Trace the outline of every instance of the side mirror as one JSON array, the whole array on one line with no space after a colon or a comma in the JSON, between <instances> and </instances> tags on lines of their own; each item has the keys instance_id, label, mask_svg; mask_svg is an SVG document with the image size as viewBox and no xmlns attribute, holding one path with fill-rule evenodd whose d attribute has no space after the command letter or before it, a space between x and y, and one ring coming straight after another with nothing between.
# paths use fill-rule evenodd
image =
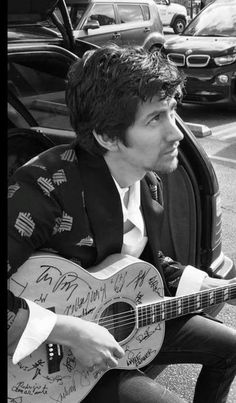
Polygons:
<instances>
[{"instance_id":1,"label":"side mirror","mask_svg":"<svg viewBox=\"0 0 236 403\"><path fill-rule=\"evenodd\" d=\"M87 21L83 27L84 30L92 29L96 29L100 28L100 25L98 21L96 20L91 20Z\"/></svg>"}]
</instances>

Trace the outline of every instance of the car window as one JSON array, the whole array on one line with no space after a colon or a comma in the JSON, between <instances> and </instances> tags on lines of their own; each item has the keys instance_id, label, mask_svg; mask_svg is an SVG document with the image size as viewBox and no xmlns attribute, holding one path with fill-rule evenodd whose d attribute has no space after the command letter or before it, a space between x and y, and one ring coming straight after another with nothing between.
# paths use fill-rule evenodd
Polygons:
<instances>
[{"instance_id":1,"label":"car window","mask_svg":"<svg viewBox=\"0 0 236 403\"><path fill-rule=\"evenodd\" d=\"M118 4L118 9L121 23L127 23L132 22L143 21L144 19L141 6L137 4L138 5L128 4Z\"/></svg>"},{"instance_id":2,"label":"car window","mask_svg":"<svg viewBox=\"0 0 236 403\"><path fill-rule=\"evenodd\" d=\"M90 11L88 16L87 21L96 20L99 22L100 26L116 24L115 17L114 9L112 4L95 4L91 11Z\"/></svg>"},{"instance_id":3,"label":"car window","mask_svg":"<svg viewBox=\"0 0 236 403\"><path fill-rule=\"evenodd\" d=\"M74 29L76 29L79 23L88 7L88 4L86 3L79 3L81 4L70 6L68 6L68 10L71 20L73 28Z\"/></svg>"},{"instance_id":4,"label":"car window","mask_svg":"<svg viewBox=\"0 0 236 403\"><path fill-rule=\"evenodd\" d=\"M45 126L50 128L71 129L67 108L65 104L65 88L66 84L65 73L61 72L62 76L60 74L60 65L57 64L57 71L54 63L40 63L39 61L30 65L27 63L13 62L9 62L8 71L8 84L10 88L31 114L37 122L39 126ZM11 115L14 115L13 111L11 109Z\"/></svg>"},{"instance_id":5,"label":"car window","mask_svg":"<svg viewBox=\"0 0 236 403\"><path fill-rule=\"evenodd\" d=\"M149 6L145 5L142 5L142 7L144 15L144 20L148 21L149 19L150 21L150 11Z\"/></svg>"},{"instance_id":6,"label":"car window","mask_svg":"<svg viewBox=\"0 0 236 403\"><path fill-rule=\"evenodd\" d=\"M161 4L166 5L167 4L166 0L156 0L154 1L158 4Z\"/></svg>"},{"instance_id":7,"label":"car window","mask_svg":"<svg viewBox=\"0 0 236 403\"><path fill-rule=\"evenodd\" d=\"M17 111L15 107L8 102L7 105L8 122L8 126L10 127L14 127L25 128L29 127L29 125L22 115L21 115L19 111Z\"/></svg>"},{"instance_id":8,"label":"car window","mask_svg":"<svg viewBox=\"0 0 236 403\"><path fill-rule=\"evenodd\" d=\"M218 5L214 3L207 8L192 21L189 25L184 32L184 35L199 36L236 36L236 5L231 3L227 5L228 4L218 4Z\"/></svg>"}]
</instances>

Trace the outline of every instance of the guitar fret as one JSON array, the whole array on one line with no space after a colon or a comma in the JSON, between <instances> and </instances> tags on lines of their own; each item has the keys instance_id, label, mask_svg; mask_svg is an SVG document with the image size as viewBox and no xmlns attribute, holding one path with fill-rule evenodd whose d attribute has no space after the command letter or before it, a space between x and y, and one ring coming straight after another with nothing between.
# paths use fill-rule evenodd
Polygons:
<instances>
[{"instance_id":1,"label":"guitar fret","mask_svg":"<svg viewBox=\"0 0 236 403\"><path fill-rule=\"evenodd\" d=\"M150 317L151 319L151 323L154 324L155 322L155 308L152 304L150 307L151 309L151 313Z\"/></svg>"},{"instance_id":2,"label":"guitar fret","mask_svg":"<svg viewBox=\"0 0 236 403\"><path fill-rule=\"evenodd\" d=\"M169 300L171 301L166 300L168 301L165 301L164 305L165 307L165 319L167 320L171 318L172 318L172 309L173 301Z\"/></svg>"},{"instance_id":3,"label":"guitar fret","mask_svg":"<svg viewBox=\"0 0 236 403\"><path fill-rule=\"evenodd\" d=\"M202 296L198 295L197 294L196 301L195 305L197 310L201 308L201 297Z\"/></svg>"},{"instance_id":4,"label":"guitar fret","mask_svg":"<svg viewBox=\"0 0 236 403\"><path fill-rule=\"evenodd\" d=\"M177 304L178 300L174 299L173 300L171 304L171 317L176 317L177 315Z\"/></svg>"},{"instance_id":5,"label":"guitar fret","mask_svg":"<svg viewBox=\"0 0 236 403\"><path fill-rule=\"evenodd\" d=\"M182 315L182 298L179 298L177 302L177 313L178 315Z\"/></svg>"},{"instance_id":6,"label":"guitar fret","mask_svg":"<svg viewBox=\"0 0 236 403\"><path fill-rule=\"evenodd\" d=\"M201 303L202 309L203 309L208 307L209 305L209 295L207 291L206 293L202 295L202 305Z\"/></svg>"},{"instance_id":7,"label":"guitar fret","mask_svg":"<svg viewBox=\"0 0 236 403\"><path fill-rule=\"evenodd\" d=\"M160 305L161 310L160 315L161 320L165 320L165 304L163 301Z\"/></svg>"},{"instance_id":8,"label":"guitar fret","mask_svg":"<svg viewBox=\"0 0 236 403\"><path fill-rule=\"evenodd\" d=\"M215 293L215 303L217 304L222 302L223 300L223 289L219 289L221 290L217 290Z\"/></svg>"},{"instance_id":9,"label":"guitar fret","mask_svg":"<svg viewBox=\"0 0 236 403\"><path fill-rule=\"evenodd\" d=\"M223 290L223 300L226 301L229 299L229 292L227 288Z\"/></svg>"},{"instance_id":10,"label":"guitar fret","mask_svg":"<svg viewBox=\"0 0 236 403\"><path fill-rule=\"evenodd\" d=\"M160 313L161 311L160 304L155 304L155 314L156 322L160 322L161 321L161 317Z\"/></svg>"},{"instance_id":11,"label":"guitar fret","mask_svg":"<svg viewBox=\"0 0 236 403\"><path fill-rule=\"evenodd\" d=\"M189 313L189 298L188 296L184 296L182 300L183 304L182 305L182 314L184 315Z\"/></svg>"}]
</instances>

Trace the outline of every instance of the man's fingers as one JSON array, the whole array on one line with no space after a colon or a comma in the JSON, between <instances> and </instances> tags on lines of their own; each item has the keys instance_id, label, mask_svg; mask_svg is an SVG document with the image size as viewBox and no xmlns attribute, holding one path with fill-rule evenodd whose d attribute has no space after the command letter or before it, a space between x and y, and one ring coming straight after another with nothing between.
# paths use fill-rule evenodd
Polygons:
<instances>
[{"instance_id":1,"label":"man's fingers","mask_svg":"<svg viewBox=\"0 0 236 403\"><path fill-rule=\"evenodd\" d=\"M117 349L116 347L113 351L113 354L115 358L123 358L125 354L125 353L122 347L118 344Z\"/></svg>"},{"instance_id":2,"label":"man's fingers","mask_svg":"<svg viewBox=\"0 0 236 403\"><path fill-rule=\"evenodd\" d=\"M109 357L106 361L107 366L110 368L116 368L118 365L118 361L114 356L110 356L112 357Z\"/></svg>"}]
</instances>

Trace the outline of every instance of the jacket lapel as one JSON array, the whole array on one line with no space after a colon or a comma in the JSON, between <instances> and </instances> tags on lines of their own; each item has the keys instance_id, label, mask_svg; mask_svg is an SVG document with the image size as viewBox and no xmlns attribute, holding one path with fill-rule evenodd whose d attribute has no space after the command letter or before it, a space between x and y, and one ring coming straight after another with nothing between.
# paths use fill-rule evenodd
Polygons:
<instances>
[{"instance_id":1,"label":"jacket lapel","mask_svg":"<svg viewBox=\"0 0 236 403\"><path fill-rule=\"evenodd\" d=\"M96 241L97 256L95 264L97 264L108 256L113 253L120 253L123 240L123 229L122 210L119 193L118 193L114 182L111 176L108 168L103 157L99 157L93 156L79 149L77 152L78 160L84 191L84 196L86 211L88 215L93 234Z\"/></svg>"},{"instance_id":2,"label":"jacket lapel","mask_svg":"<svg viewBox=\"0 0 236 403\"><path fill-rule=\"evenodd\" d=\"M163 219L164 208L156 201L152 199L150 189L145 179L141 180L141 202L143 214L145 222L149 245L152 253L153 262L150 262L157 268L161 275L167 294L171 295L170 294L168 287L166 283L164 273L162 267L158 258L158 253L161 249L161 234Z\"/></svg>"},{"instance_id":3,"label":"jacket lapel","mask_svg":"<svg viewBox=\"0 0 236 403\"><path fill-rule=\"evenodd\" d=\"M146 227L147 234L151 248L154 254L160 250L161 229L163 220L163 214L164 210L162 206L156 201L152 199L150 190L148 184L144 178L141 182L141 204Z\"/></svg>"}]
</instances>

